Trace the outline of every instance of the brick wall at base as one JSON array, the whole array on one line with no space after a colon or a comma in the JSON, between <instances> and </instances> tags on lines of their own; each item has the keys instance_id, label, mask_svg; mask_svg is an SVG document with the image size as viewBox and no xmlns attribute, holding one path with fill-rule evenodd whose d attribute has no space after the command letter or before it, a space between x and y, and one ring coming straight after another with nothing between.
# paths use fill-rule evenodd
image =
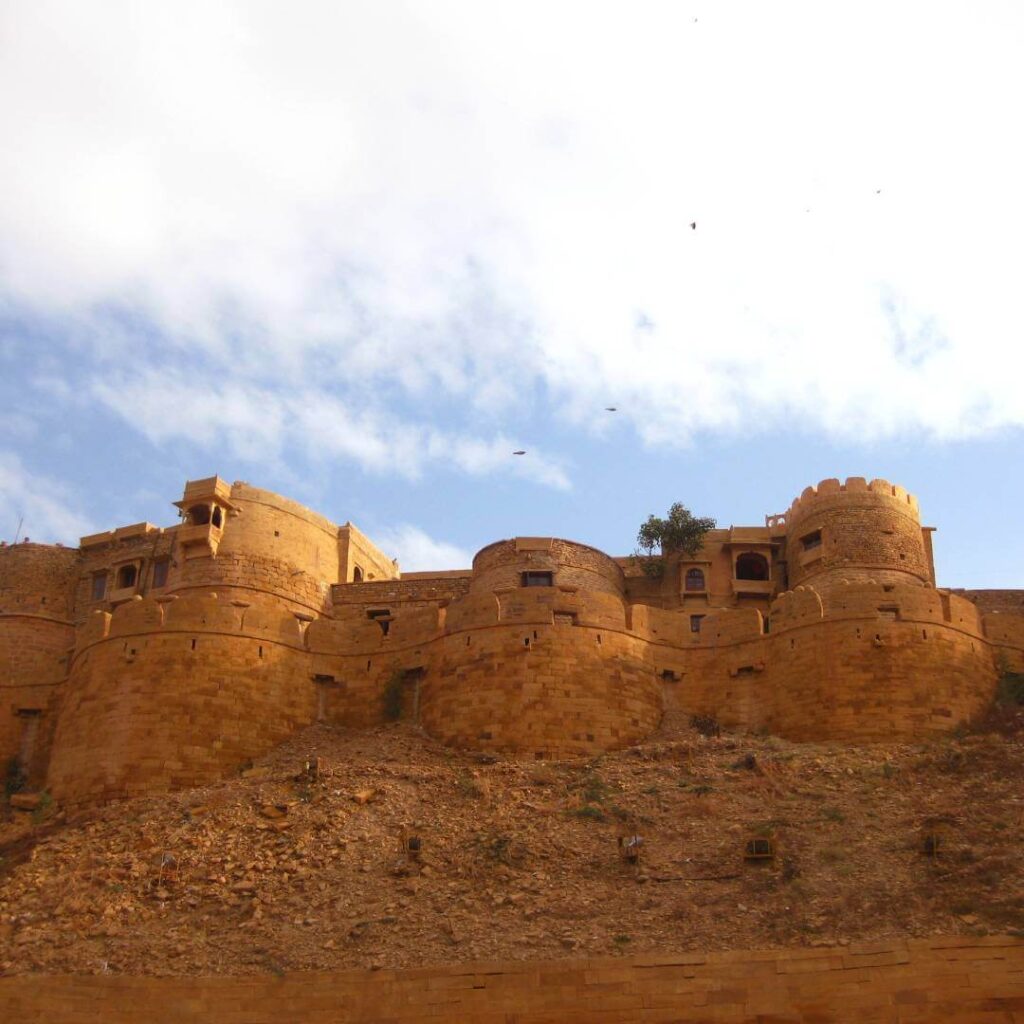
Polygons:
<instances>
[{"instance_id":1,"label":"brick wall at base","mask_svg":"<svg viewBox=\"0 0 1024 1024\"><path fill-rule=\"evenodd\" d=\"M1024 1019L1024 941L1009 937L888 940L861 946L762 951L692 952L579 960L469 963L404 970L357 970L245 976L169 977L28 975L0 979L0 1019L26 1024L137 1024L179 1024L183 1021L216 1021L220 1024L265 1024L269 1021L301 1021L305 1024L426 1024L441 1020L463 1024L697 1024L800 1024L1020 1024Z\"/></svg>"}]
</instances>

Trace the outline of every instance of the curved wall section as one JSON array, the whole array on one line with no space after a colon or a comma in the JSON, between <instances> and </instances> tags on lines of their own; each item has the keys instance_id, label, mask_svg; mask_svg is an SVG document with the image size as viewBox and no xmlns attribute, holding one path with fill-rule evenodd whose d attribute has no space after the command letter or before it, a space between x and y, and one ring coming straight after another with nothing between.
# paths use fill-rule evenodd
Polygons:
<instances>
[{"instance_id":1,"label":"curved wall section","mask_svg":"<svg viewBox=\"0 0 1024 1024\"><path fill-rule=\"evenodd\" d=\"M314 719L315 699L294 615L281 615L275 623L262 619L247 630L240 609L210 596L193 596L162 603L139 599L109 614L99 613L82 629L55 736L47 783L56 799L72 805L209 783L265 752Z\"/></svg>"},{"instance_id":2,"label":"curved wall section","mask_svg":"<svg viewBox=\"0 0 1024 1024\"><path fill-rule=\"evenodd\" d=\"M473 561L473 576L470 593L491 592L522 586L524 573L551 573L554 586L608 593L622 597L625 592L625 577L621 568L612 558L589 546L555 538L516 538L497 542L479 550Z\"/></svg>"},{"instance_id":3,"label":"curved wall section","mask_svg":"<svg viewBox=\"0 0 1024 1024\"><path fill-rule=\"evenodd\" d=\"M569 613L556 620L559 597L549 592L519 594L509 618L497 618L494 606L469 598L475 605L476 617L460 616L454 602L450 613L462 627L442 636L432 671L424 678L420 691L420 721L430 734L448 744L474 749L523 753L541 758L594 754L637 742L656 728L662 716L662 694L644 641L618 627L578 624L589 613L580 607L574 622ZM590 614L610 611L596 603Z\"/></svg>"},{"instance_id":4,"label":"curved wall section","mask_svg":"<svg viewBox=\"0 0 1024 1024\"><path fill-rule=\"evenodd\" d=\"M17 758L32 785L38 783L44 775L54 722L54 712L60 683L66 675L69 652L74 640L73 616L75 583L80 559L78 550L56 546L27 543L0 546L0 764L5 765Z\"/></svg>"},{"instance_id":5,"label":"curved wall section","mask_svg":"<svg viewBox=\"0 0 1024 1024\"><path fill-rule=\"evenodd\" d=\"M16 612L43 614L66 621L72 618L74 605L74 592L81 555L77 549L30 543L20 543L14 545L0 544L0 614Z\"/></svg>"},{"instance_id":6,"label":"curved wall section","mask_svg":"<svg viewBox=\"0 0 1024 1024\"><path fill-rule=\"evenodd\" d=\"M901 488L886 481L849 478L844 484L835 478L806 489L792 505L787 515L787 566L790 587L810 582L819 590L826 590L840 581L929 584L931 576L930 561L921 529L916 499Z\"/></svg>"},{"instance_id":7,"label":"curved wall section","mask_svg":"<svg viewBox=\"0 0 1024 1024\"><path fill-rule=\"evenodd\" d=\"M179 559L181 572L173 577L172 592L216 590L222 597L316 614L330 608L330 586L339 581L339 547L338 528L328 520L296 503L271 492L237 482L231 486L230 499L233 508L227 513L215 557Z\"/></svg>"},{"instance_id":8,"label":"curved wall section","mask_svg":"<svg viewBox=\"0 0 1024 1024\"><path fill-rule=\"evenodd\" d=\"M978 610L969 602L938 590L910 585L847 583L819 596L810 586L780 596L772 607L772 630L767 647L765 682L772 692L770 722L772 730L783 736L809 740L838 739L862 742L942 733L980 713L992 699L997 681L992 651L984 636Z\"/></svg>"}]
</instances>

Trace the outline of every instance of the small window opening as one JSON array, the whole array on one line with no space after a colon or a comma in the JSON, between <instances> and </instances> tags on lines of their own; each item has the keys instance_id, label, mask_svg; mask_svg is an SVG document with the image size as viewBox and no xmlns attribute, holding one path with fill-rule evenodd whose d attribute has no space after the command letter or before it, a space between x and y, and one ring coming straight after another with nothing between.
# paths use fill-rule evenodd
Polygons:
<instances>
[{"instance_id":1,"label":"small window opening","mask_svg":"<svg viewBox=\"0 0 1024 1024\"><path fill-rule=\"evenodd\" d=\"M222 518L222 511L219 506L215 506L213 510L211 522L213 526L219 528L222 526L223 519Z\"/></svg>"},{"instance_id":2,"label":"small window opening","mask_svg":"<svg viewBox=\"0 0 1024 1024\"><path fill-rule=\"evenodd\" d=\"M748 675L752 675L754 671L754 667L751 665L744 666L737 667L737 675L742 676Z\"/></svg>"},{"instance_id":3,"label":"small window opening","mask_svg":"<svg viewBox=\"0 0 1024 1024\"><path fill-rule=\"evenodd\" d=\"M531 638L528 637L524 638L524 646L526 647L530 647L530 639Z\"/></svg>"},{"instance_id":4,"label":"small window opening","mask_svg":"<svg viewBox=\"0 0 1024 1024\"><path fill-rule=\"evenodd\" d=\"M763 620L763 634L770 634L770 627L771 623L770 621L770 617L764 615Z\"/></svg>"},{"instance_id":5,"label":"small window opening","mask_svg":"<svg viewBox=\"0 0 1024 1024\"><path fill-rule=\"evenodd\" d=\"M701 591L705 590L705 575L703 570L698 568L692 568L687 570L685 578L685 589L688 591Z\"/></svg>"},{"instance_id":6,"label":"small window opening","mask_svg":"<svg viewBox=\"0 0 1024 1024\"><path fill-rule=\"evenodd\" d=\"M553 573L549 571L526 571L521 573L521 587L551 587L553 584Z\"/></svg>"},{"instance_id":7,"label":"small window opening","mask_svg":"<svg viewBox=\"0 0 1024 1024\"><path fill-rule=\"evenodd\" d=\"M374 609L366 611L368 618L374 621L379 625L384 636L388 636L391 623L390 616L391 614L389 609Z\"/></svg>"},{"instance_id":8,"label":"small window opening","mask_svg":"<svg viewBox=\"0 0 1024 1024\"><path fill-rule=\"evenodd\" d=\"M661 674L662 680L667 681L676 681L678 677L675 671L668 669L664 669Z\"/></svg>"},{"instance_id":9,"label":"small window opening","mask_svg":"<svg viewBox=\"0 0 1024 1024\"><path fill-rule=\"evenodd\" d=\"M762 555L751 552L747 552L740 555L736 561L736 579L751 581L769 581L769 567L767 559Z\"/></svg>"},{"instance_id":10,"label":"small window opening","mask_svg":"<svg viewBox=\"0 0 1024 1024\"><path fill-rule=\"evenodd\" d=\"M746 841L744 849L744 858L749 861L759 861L770 860L774 858L774 847L771 838L767 837L753 837Z\"/></svg>"},{"instance_id":11,"label":"small window opening","mask_svg":"<svg viewBox=\"0 0 1024 1024\"><path fill-rule=\"evenodd\" d=\"M279 530L275 530L274 532L274 536L276 537L280 537L280 532Z\"/></svg>"},{"instance_id":12,"label":"small window opening","mask_svg":"<svg viewBox=\"0 0 1024 1024\"><path fill-rule=\"evenodd\" d=\"M152 585L155 590L166 586L169 572L169 559L164 558L154 562L153 569L153 578Z\"/></svg>"},{"instance_id":13,"label":"small window opening","mask_svg":"<svg viewBox=\"0 0 1024 1024\"><path fill-rule=\"evenodd\" d=\"M471 642L471 637L467 634L466 641L466 647L470 646Z\"/></svg>"},{"instance_id":14,"label":"small window opening","mask_svg":"<svg viewBox=\"0 0 1024 1024\"><path fill-rule=\"evenodd\" d=\"M372 662L370 661L372 660L367 660L366 666L366 670L370 672Z\"/></svg>"},{"instance_id":15,"label":"small window opening","mask_svg":"<svg viewBox=\"0 0 1024 1024\"><path fill-rule=\"evenodd\" d=\"M122 589L135 586L137 575L137 567L133 564L120 567L117 574L117 588Z\"/></svg>"},{"instance_id":16,"label":"small window opening","mask_svg":"<svg viewBox=\"0 0 1024 1024\"><path fill-rule=\"evenodd\" d=\"M906 553L902 552L900 552L899 557L901 560L905 560L907 556L906 557Z\"/></svg>"},{"instance_id":17,"label":"small window opening","mask_svg":"<svg viewBox=\"0 0 1024 1024\"><path fill-rule=\"evenodd\" d=\"M927 631L923 629L922 632L922 639L927 639Z\"/></svg>"},{"instance_id":18,"label":"small window opening","mask_svg":"<svg viewBox=\"0 0 1024 1024\"><path fill-rule=\"evenodd\" d=\"M262 645L261 644L258 648L258 656L262 659L264 655L264 650Z\"/></svg>"},{"instance_id":19,"label":"small window opening","mask_svg":"<svg viewBox=\"0 0 1024 1024\"><path fill-rule=\"evenodd\" d=\"M795 639L791 638L790 641L790 649L796 648L795 647Z\"/></svg>"},{"instance_id":20,"label":"small window opening","mask_svg":"<svg viewBox=\"0 0 1024 1024\"><path fill-rule=\"evenodd\" d=\"M189 509L189 518L193 525L207 525L210 521L210 508L205 505L197 505Z\"/></svg>"},{"instance_id":21,"label":"small window opening","mask_svg":"<svg viewBox=\"0 0 1024 1024\"><path fill-rule=\"evenodd\" d=\"M811 550L820 547L822 543L822 535L820 529L808 534L801 538L802 545L804 550Z\"/></svg>"},{"instance_id":22,"label":"small window opening","mask_svg":"<svg viewBox=\"0 0 1024 1024\"><path fill-rule=\"evenodd\" d=\"M597 644L600 645L602 644L602 638L601 634L597 634Z\"/></svg>"},{"instance_id":23,"label":"small window opening","mask_svg":"<svg viewBox=\"0 0 1024 1024\"><path fill-rule=\"evenodd\" d=\"M883 585L883 591L887 593L891 593L894 589L894 584L889 584L887 585Z\"/></svg>"},{"instance_id":24,"label":"small window opening","mask_svg":"<svg viewBox=\"0 0 1024 1024\"><path fill-rule=\"evenodd\" d=\"M691 633L700 633L701 629L701 622L705 615L690 615L690 629Z\"/></svg>"},{"instance_id":25,"label":"small window opening","mask_svg":"<svg viewBox=\"0 0 1024 1024\"><path fill-rule=\"evenodd\" d=\"M98 573L93 575L92 579L91 596L93 601L98 601L103 599L105 595L107 578L105 573Z\"/></svg>"},{"instance_id":26,"label":"small window opening","mask_svg":"<svg viewBox=\"0 0 1024 1024\"><path fill-rule=\"evenodd\" d=\"M191 641L191 649L194 650L196 649L197 641L194 637Z\"/></svg>"},{"instance_id":27,"label":"small window opening","mask_svg":"<svg viewBox=\"0 0 1024 1024\"><path fill-rule=\"evenodd\" d=\"M361 567L357 565L353 570L353 582L359 583L363 581L363 571Z\"/></svg>"}]
</instances>

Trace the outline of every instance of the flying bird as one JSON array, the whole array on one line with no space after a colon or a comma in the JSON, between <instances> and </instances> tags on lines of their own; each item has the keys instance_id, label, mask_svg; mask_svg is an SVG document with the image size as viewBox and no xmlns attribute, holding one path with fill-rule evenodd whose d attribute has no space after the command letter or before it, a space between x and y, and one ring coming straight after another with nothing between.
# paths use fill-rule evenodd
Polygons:
<instances>
[{"instance_id":1,"label":"flying bird","mask_svg":"<svg viewBox=\"0 0 1024 1024\"><path fill-rule=\"evenodd\" d=\"M611 412L615 412L617 411L617 407L605 407L605 410Z\"/></svg>"},{"instance_id":2,"label":"flying bird","mask_svg":"<svg viewBox=\"0 0 1024 1024\"><path fill-rule=\"evenodd\" d=\"M695 230L697 226L695 220L694 222L690 222L690 226L692 230Z\"/></svg>"},{"instance_id":3,"label":"flying bird","mask_svg":"<svg viewBox=\"0 0 1024 1024\"><path fill-rule=\"evenodd\" d=\"M517 456L521 456L526 454L525 450L517 450L512 452L512 454Z\"/></svg>"}]
</instances>

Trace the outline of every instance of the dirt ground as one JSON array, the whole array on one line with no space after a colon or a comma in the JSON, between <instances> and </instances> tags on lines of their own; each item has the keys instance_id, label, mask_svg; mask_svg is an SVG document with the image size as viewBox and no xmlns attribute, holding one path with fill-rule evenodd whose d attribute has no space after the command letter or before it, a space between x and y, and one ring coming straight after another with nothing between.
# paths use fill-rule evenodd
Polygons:
<instances>
[{"instance_id":1,"label":"dirt ground","mask_svg":"<svg viewBox=\"0 0 1024 1024\"><path fill-rule=\"evenodd\" d=\"M69 818L53 807L0 822L0 972L196 974L409 966L487 959L525 959L831 944L928 934L1024 933L1024 734L987 732L922 745L824 746L742 736L704 737L685 725L630 749L580 762L539 762L452 752L401 723L365 733L314 727L223 783L156 798L135 799ZM744 856L753 839L770 839L774 857L754 861ZM642 836L639 865L622 858L619 839ZM420 857L403 854L403 843L419 839Z\"/></svg>"}]
</instances>

